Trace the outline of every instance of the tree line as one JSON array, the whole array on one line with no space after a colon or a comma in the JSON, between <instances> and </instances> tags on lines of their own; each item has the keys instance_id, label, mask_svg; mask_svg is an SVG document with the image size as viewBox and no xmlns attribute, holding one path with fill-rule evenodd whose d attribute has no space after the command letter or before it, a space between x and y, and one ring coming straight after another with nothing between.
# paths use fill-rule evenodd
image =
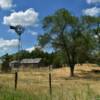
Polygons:
<instances>
[{"instance_id":1,"label":"tree line","mask_svg":"<svg viewBox=\"0 0 100 100\"><path fill-rule=\"evenodd\" d=\"M29 52L25 50L21 50L21 51L14 54L9 54L11 55L7 54L3 55L1 58L3 62L2 65L1 69L2 71L6 71L6 72L11 70L11 67L9 65L10 62L18 59L21 61L23 59L31 59L38 58L42 58L42 62L44 66L44 67L48 67L49 65L53 65L54 68L58 68L63 66L65 63L65 62L61 53L61 52L56 51L58 52L53 52L51 53L45 52L42 50L38 48L36 48L31 52Z\"/></svg>"}]
</instances>

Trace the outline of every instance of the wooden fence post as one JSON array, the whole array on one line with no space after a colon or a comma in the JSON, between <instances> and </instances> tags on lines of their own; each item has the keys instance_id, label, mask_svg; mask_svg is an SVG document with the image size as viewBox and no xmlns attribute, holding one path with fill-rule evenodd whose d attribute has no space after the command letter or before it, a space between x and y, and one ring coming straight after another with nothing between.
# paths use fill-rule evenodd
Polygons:
<instances>
[{"instance_id":1,"label":"wooden fence post","mask_svg":"<svg viewBox=\"0 0 100 100\"><path fill-rule=\"evenodd\" d=\"M52 66L49 66L49 91L51 99L52 99L52 81L51 70Z\"/></svg>"},{"instance_id":2,"label":"wooden fence post","mask_svg":"<svg viewBox=\"0 0 100 100\"><path fill-rule=\"evenodd\" d=\"M17 89L18 77L18 72L16 70L15 75L15 91Z\"/></svg>"}]
</instances>

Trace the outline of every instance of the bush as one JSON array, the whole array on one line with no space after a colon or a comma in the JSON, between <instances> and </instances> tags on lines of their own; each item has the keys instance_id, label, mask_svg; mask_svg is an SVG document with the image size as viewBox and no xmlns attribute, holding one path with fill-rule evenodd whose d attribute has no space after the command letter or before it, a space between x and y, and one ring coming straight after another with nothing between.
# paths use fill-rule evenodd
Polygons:
<instances>
[{"instance_id":1,"label":"bush","mask_svg":"<svg viewBox=\"0 0 100 100\"><path fill-rule=\"evenodd\" d=\"M11 71L11 67L9 65L10 60L9 55L5 55L3 61L1 68L2 71L5 72Z\"/></svg>"}]
</instances>

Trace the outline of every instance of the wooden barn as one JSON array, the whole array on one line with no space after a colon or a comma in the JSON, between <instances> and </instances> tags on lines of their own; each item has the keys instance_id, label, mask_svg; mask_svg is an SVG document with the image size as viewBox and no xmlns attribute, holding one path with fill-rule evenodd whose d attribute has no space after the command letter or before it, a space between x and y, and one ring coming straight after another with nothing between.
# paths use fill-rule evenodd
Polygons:
<instances>
[{"instance_id":1,"label":"wooden barn","mask_svg":"<svg viewBox=\"0 0 100 100\"><path fill-rule=\"evenodd\" d=\"M22 59L20 62L20 67L24 67L22 68L26 67L25 68L29 67L33 68L32 67L34 68L43 66L42 65L42 61L41 63L42 58L35 58L33 59ZM11 67L14 68L18 68L19 66L18 61L14 60L16 61L11 61L10 64Z\"/></svg>"},{"instance_id":2,"label":"wooden barn","mask_svg":"<svg viewBox=\"0 0 100 100\"><path fill-rule=\"evenodd\" d=\"M14 60L10 62L9 65L11 68L19 68L19 62L16 60Z\"/></svg>"},{"instance_id":3,"label":"wooden barn","mask_svg":"<svg viewBox=\"0 0 100 100\"><path fill-rule=\"evenodd\" d=\"M34 67L32 68L36 67L40 67L42 62L40 61L43 59L39 58L34 58L36 59L23 59L21 62L21 66L26 67Z\"/></svg>"}]
</instances>

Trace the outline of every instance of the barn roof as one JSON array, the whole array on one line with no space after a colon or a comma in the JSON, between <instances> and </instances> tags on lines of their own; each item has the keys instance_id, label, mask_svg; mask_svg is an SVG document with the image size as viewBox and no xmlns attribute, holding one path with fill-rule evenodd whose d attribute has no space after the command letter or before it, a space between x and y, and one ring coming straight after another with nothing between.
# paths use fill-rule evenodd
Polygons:
<instances>
[{"instance_id":1,"label":"barn roof","mask_svg":"<svg viewBox=\"0 0 100 100\"><path fill-rule=\"evenodd\" d=\"M25 59L21 60L21 62L22 64L27 63L31 64L34 63L35 64L40 63L41 59L42 58L37 58L33 59Z\"/></svg>"},{"instance_id":2,"label":"barn roof","mask_svg":"<svg viewBox=\"0 0 100 100\"><path fill-rule=\"evenodd\" d=\"M14 60L10 62L11 64L18 63L18 61L16 60Z\"/></svg>"}]
</instances>

